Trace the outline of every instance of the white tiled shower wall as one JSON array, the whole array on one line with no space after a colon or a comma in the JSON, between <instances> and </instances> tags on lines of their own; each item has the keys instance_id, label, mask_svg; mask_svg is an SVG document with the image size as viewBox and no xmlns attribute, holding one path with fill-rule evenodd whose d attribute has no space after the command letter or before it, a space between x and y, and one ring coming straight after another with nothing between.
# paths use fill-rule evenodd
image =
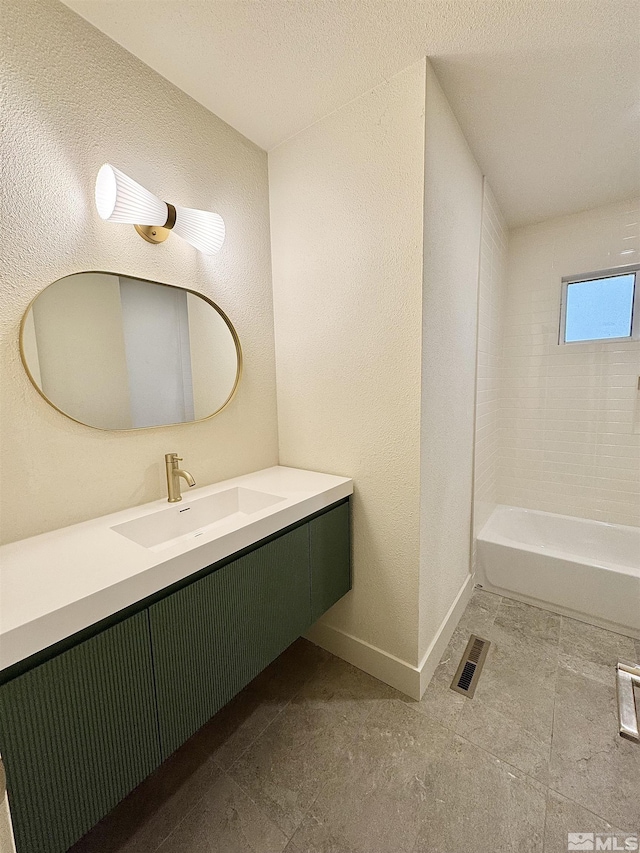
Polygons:
<instances>
[{"instance_id":1,"label":"white tiled shower wall","mask_svg":"<svg viewBox=\"0 0 640 853\"><path fill-rule=\"evenodd\" d=\"M498 500L498 487L497 478L499 449L500 379L503 316L506 296L506 270L508 235L505 223L488 184L485 178L484 185L479 287L476 428L474 497L474 538L487 520Z\"/></svg>"},{"instance_id":2,"label":"white tiled shower wall","mask_svg":"<svg viewBox=\"0 0 640 853\"><path fill-rule=\"evenodd\" d=\"M501 401L496 502L622 524L640 525L640 406L638 384L640 369L640 342L558 345L561 280L563 276L590 272L640 261L640 199L513 230L509 235L506 302L503 326ZM491 495L491 475L478 465L479 493ZM489 450L480 449L484 437L478 435L478 458L483 464ZM486 418L488 424L492 423L492 408Z\"/></svg>"}]
</instances>

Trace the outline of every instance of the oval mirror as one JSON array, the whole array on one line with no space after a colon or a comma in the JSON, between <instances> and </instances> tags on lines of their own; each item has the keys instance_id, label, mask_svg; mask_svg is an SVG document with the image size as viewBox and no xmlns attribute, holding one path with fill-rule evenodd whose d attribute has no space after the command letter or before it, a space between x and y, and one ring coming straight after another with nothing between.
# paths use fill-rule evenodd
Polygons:
<instances>
[{"instance_id":1,"label":"oval mirror","mask_svg":"<svg viewBox=\"0 0 640 853\"><path fill-rule=\"evenodd\" d=\"M36 389L55 409L79 423L105 430L128 430L192 422L209 418L221 411L232 399L240 379L242 358L238 335L224 312L209 299L191 290L114 273L82 272L57 280L42 291L26 310L20 329L20 347L23 364Z\"/></svg>"}]
</instances>

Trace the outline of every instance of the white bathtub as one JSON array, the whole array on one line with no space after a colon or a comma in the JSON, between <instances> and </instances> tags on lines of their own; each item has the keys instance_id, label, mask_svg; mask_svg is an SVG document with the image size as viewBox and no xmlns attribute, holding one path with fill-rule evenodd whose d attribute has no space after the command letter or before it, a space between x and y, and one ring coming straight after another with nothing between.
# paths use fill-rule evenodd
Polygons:
<instances>
[{"instance_id":1,"label":"white bathtub","mask_svg":"<svg viewBox=\"0 0 640 853\"><path fill-rule=\"evenodd\" d=\"M508 506L497 506L478 536L477 543L478 571L477 582L490 591L512 597L625 634L640 638L640 528L606 523Z\"/></svg>"}]
</instances>

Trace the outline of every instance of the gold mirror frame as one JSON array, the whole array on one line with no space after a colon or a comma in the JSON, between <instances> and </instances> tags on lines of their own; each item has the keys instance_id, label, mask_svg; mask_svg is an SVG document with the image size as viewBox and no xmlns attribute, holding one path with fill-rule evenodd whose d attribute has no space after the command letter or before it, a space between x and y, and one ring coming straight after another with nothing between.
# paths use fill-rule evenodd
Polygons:
<instances>
[{"instance_id":1,"label":"gold mirror frame","mask_svg":"<svg viewBox=\"0 0 640 853\"><path fill-rule=\"evenodd\" d=\"M31 383L40 396L55 410L62 415L72 421L88 428L106 432L123 433L154 429L161 429L175 427L182 427L207 421L219 414L230 404L236 394L243 371L243 355L239 337L228 315L214 302L206 296L190 288L165 283L117 272L101 270L80 270L80 271L63 276L45 287L30 301L22 316L19 329L19 349L21 361L25 371ZM124 276L129 279L185 291L194 295L206 302L219 314L229 329L235 346L237 361L236 377L230 393L226 400L216 411L205 417L187 421L143 427L132 427L120 429L113 429L91 425L79 420L61 409L47 397L35 380L28 366L24 350L23 341L24 329L29 313L34 303L42 293L62 279L81 274L98 274L118 276Z\"/></svg>"}]
</instances>

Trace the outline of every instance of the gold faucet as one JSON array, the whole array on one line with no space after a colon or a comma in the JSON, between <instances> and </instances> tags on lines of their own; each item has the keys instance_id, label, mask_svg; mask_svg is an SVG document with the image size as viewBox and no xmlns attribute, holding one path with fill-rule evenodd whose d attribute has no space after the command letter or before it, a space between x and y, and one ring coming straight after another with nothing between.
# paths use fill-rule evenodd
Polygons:
<instances>
[{"instance_id":1,"label":"gold faucet","mask_svg":"<svg viewBox=\"0 0 640 853\"><path fill-rule=\"evenodd\" d=\"M168 502L178 502L182 500L180 485L180 476L184 479L190 487L196 486L196 482L189 472L178 467L178 463L184 460L175 453L169 453L165 455L165 460L168 494Z\"/></svg>"}]
</instances>

